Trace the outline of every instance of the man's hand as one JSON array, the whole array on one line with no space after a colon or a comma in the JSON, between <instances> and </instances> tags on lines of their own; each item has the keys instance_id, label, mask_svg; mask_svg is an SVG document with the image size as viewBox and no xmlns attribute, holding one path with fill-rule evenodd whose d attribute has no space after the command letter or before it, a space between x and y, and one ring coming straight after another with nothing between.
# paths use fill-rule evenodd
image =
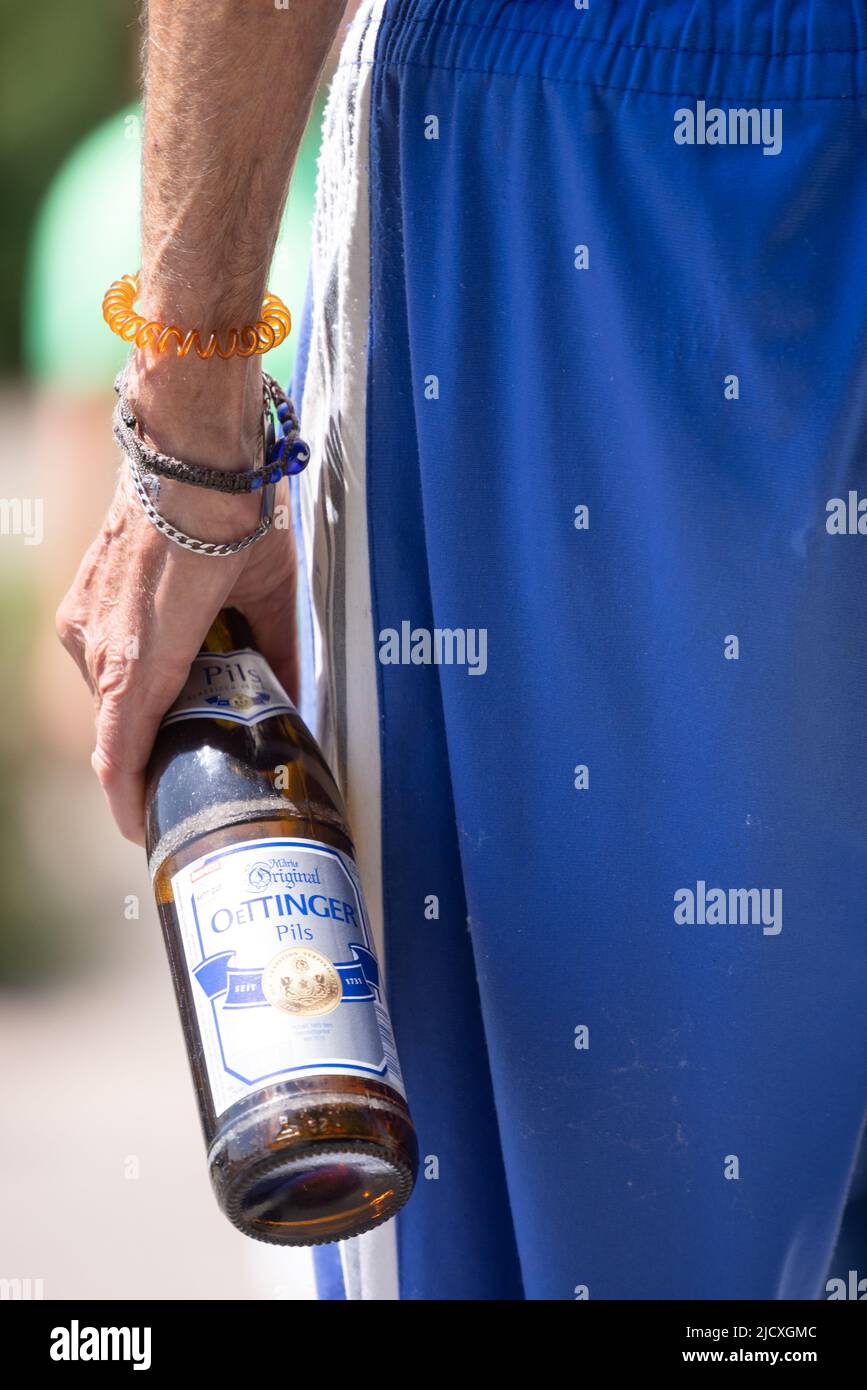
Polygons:
<instances>
[{"instance_id":1,"label":"man's hand","mask_svg":"<svg viewBox=\"0 0 867 1390\"><path fill-rule=\"evenodd\" d=\"M96 700L96 740L92 763L121 832L134 842L144 843L143 805L144 773L160 720L180 691L208 627L222 605L236 606L249 619L259 648L291 696L297 699L297 656L294 615L296 581L295 554L291 528L272 529L261 541L235 557L204 557L182 549L156 531L144 515L124 471L99 536L88 551L57 615L58 636L77 662ZM196 504L185 504L211 539L229 539L255 527L259 506L255 500L197 491ZM277 487L278 518L288 516L286 480ZM169 514L183 525L184 507L176 496ZM163 494L183 486L163 483Z\"/></svg>"},{"instance_id":2,"label":"man's hand","mask_svg":"<svg viewBox=\"0 0 867 1390\"><path fill-rule=\"evenodd\" d=\"M345 0L295 0L285 8L269 0L215 0L204 10L199 0L149 0L147 15L141 288L139 311L150 319L219 334L257 320L292 167L324 63L345 7ZM204 557L183 550L158 532L145 517L124 473L102 531L87 553L57 616L60 637L77 661L96 698L97 728L93 763L123 834L143 840L143 775L159 721L178 694L206 631L222 605L236 605L250 620L258 645L291 695L297 685L294 622L295 562L290 529L276 529L238 556ZM259 461L262 408L261 358L202 361L149 351L132 353L125 392L150 441L163 452L189 462L224 469L250 468ZM237 539L256 527L260 505L255 496L230 496L163 480L157 507L170 523L198 538L217 542ZM285 481L278 491L277 505L287 500Z\"/></svg>"}]
</instances>

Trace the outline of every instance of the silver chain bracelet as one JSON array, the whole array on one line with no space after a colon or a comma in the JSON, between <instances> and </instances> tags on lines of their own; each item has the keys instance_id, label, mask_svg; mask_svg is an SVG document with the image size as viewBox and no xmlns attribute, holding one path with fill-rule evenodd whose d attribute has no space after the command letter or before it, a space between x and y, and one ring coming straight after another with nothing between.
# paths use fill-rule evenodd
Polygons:
<instances>
[{"instance_id":1,"label":"silver chain bracelet","mask_svg":"<svg viewBox=\"0 0 867 1390\"><path fill-rule=\"evenodd\" d=\"M118 399L113 418L114 435L127 457L134 491L145 515L155 528L175 544L196 554L221 557L239 553L263 537L272 528L275 506L276 484L281 478L301 471L309 460L309 450L299 437L294 410L278 383L265 373L263 383L263 414L264 462L261 467L238 473L231 473L178 460L161 454L145 441L138 422L125 397L123 373L115 383ZM235 541L219 543L192 537L171 524L154 505L151 494L158 497L161 476L195 486L237 495L262 490L260 520L254 530Z\"/></svg>"},{"instance_id":2,"label":"silver chain bracelet","mask_svg":"<svg viewBox=\"0 0 867 1390\"><path fill-rule=\"evenodd\" d=\"M197 554L211 556L227 556L241 552L253 544L269 531L273 523L276 484L268 483L263 485L261 510L259 523L253 531L237 540L223 543L205 541L188 535L170 524L153 505L135 460L129 457L129 467L134 489L143 511L155 529L179 546Z\"/></svg>"}]
</instances>

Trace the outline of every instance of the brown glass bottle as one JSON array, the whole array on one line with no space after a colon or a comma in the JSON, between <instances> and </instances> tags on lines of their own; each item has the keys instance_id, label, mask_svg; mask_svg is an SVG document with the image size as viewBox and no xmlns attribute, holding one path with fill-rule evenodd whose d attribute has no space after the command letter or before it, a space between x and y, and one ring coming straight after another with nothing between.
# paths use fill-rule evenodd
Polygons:
<instances>
[{"instance_id":1,"label":"brown glass bottle","mask_svg":"<svg viewBox=\"0 0 867 1390\"><path fill-rule=\"evenodd\" d=\"M254 646L249 628L240 614L228 609L212 626L186 687L161 726L149 767L147 790L148 856L208 1150L210 1174L219 1204L233 1224L246 1234L275 1244L306 1245L347 1238L383 1223L407 1200L416 1177L417 1143L405 1098L340 794L315 741Z\"/></svg>"}]
</instances>

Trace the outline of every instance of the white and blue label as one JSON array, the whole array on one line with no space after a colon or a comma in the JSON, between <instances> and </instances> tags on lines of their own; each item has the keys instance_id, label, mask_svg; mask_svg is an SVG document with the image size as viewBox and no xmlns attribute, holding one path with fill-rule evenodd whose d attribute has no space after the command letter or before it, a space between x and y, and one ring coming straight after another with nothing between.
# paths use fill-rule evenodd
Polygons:
<instances>
[{"instance_id":1,"label":"white and blue label","mask_svg":"<svg viewBox=\"0 0 867 1390\"><path fill-rule=\"evenodd\" d=\"M200 653L195 659L183 689L163 721L165 725L192 718L215 717L250 726L278 714L295 712L295 707L260 653L250 649L241 649L227 653Z\"/></svg>"},{"instance_id":2,"label":"white and blue label","mask_svg":"<svg viewBox=\"0 0 867 1390\"><path fill-rule=\"evenodd\" d=\"M304 1076L350 1074L384 1082L405 1094L356 866L350 857L321 842L296 838L269 838L244 842L200 857L173 875L172 888L215 1113L219 1116L231 1105L267 1085Z\"/></svg>"}]
</instances>

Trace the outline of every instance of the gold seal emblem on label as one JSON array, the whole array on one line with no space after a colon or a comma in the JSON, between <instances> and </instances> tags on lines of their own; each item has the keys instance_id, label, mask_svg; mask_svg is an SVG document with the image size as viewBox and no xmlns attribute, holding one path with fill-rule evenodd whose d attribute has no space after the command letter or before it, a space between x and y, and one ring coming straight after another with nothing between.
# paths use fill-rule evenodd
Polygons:
<instances>
[{"instance_id":1,"label":"gold seal emblem on label","mask_svg":"<svg viewBox=\"0 0 867 1390\"><path fill-rule=\"evenodd\" d=\"M289 1014L311 1017L326 1014L338 1006L342 998L342 981L332 962L319 952L309 947L296 947L283 949L275 955L264 968L262 978L262 990L267 1000L274 1007Z\"/></svg>"}]
</instances>

